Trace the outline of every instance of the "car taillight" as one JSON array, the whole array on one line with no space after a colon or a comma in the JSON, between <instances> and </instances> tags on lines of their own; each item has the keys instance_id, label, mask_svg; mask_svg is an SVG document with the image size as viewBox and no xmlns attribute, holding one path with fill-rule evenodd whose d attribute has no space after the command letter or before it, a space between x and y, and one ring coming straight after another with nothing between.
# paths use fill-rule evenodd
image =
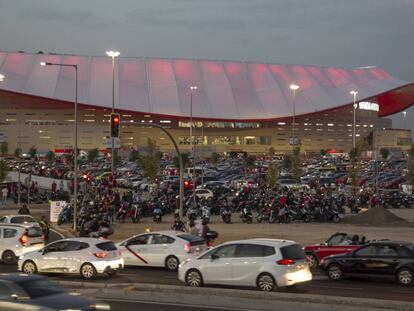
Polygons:
<instances>
[{"instance_id":1,"label":"car taillight","mask_svg":"<svg viewBox=\"0 0 414 311\"><path fill-rule=\"evenodd\" d=\"M191 243L189 242L185 244L185 251L188 253L192 252L191 251Z\"/></svg>"},{"instance_id":2,"label":"car taillight","mask_svg":"<svg viewBox=\"0 0 414 311\"><path fill-rule=\"evenodd\" d=\"M25 232L19 239L19 243L20 242L22 246L26 246L29 240Z\"/></svg>"},{"instance_id":3,"label":"car taillight","mask_svg":"<svg viewBox=\"0 0 414 311\"><path fill-rule=\"evenodd\" d=\"M94 253L95 257L100 258L106 258L108 254L105 252L96 252L98 253Z\"/></svg>"},{"instance_id":4,"label":"car taillight","mask_svg":"<svg viewBox=\"0 0 414 311\"><path fill-rule=\"evenodd\" d=\"M291 259L284 259L277 261L277 264L282 265L290 265L295 263L295 261Z\"/></svg>"}]
</instances>

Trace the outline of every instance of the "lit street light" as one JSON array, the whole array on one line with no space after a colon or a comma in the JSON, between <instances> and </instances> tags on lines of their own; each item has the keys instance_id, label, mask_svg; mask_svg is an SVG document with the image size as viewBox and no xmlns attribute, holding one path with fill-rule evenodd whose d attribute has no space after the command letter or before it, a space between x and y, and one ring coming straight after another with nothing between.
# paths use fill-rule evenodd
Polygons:
<instances>
[{"instance_id":1,"label":"lit street light","mask_svg":"<svg viewBox=\"0 0 414 311\"><path fill-rule=\"evenodd\" d=\"M5 78L5 76L1 74L0 75L0 82L3 82Z\"/></svg>"},{"instance_id":2,"label":"lit street light","mask_svg":"<svg viewBox=\"0 0 414 311\"><path fill-rule=\"evenodd\" d=\"M52 66L69 67L75 69L75 90L74 113L75 122L74 153L74 200L73 227L76 232L77 229L76 225L77 211L77 201L78 179L78 166L77 162L78 146L78 65L76 64L50 63L52 62L40 62L40 66Z\"/></svg>"},{"instance_id":3,"label":"lit street light","mask_svg":"<svg viewBox=\"0 0 414 311\"><path fill-rule=\"evenodd\" d=\"M407 129L406 118L407 113L408 112L404 111L401 113L403 114L404 128L405 129Z\"/></svg>"},{"instance_id":4,"label":"lit street light","mask_svg":"<svg viewBox=\"0 0 414 311\"><path fill-rule=\"evenodd\" d=\"M293 107L292 126L292 132L291 145L294 146L298 145L299 143L299 142L295 137L295 126L296 102L296 92L299 88L299 86L295 84L291 84L290 87L290 88L293 92Z\"/></svg>"},{"instance_id":5,"label":"lit street light","mask_svg":"<svg viewBox=\"0 0 414 311\"><path fill-rule=\"evenodd\" d=\"M119 51L113 51L111 50L106 52L107 55L112 58L112 113L114 113L115 93L115 58L121 55ZM115 176L115 170L114 147L114 137L112 137L111 154L111 167L112 177L114 180Z\"/></svg>"},{"instance_id":6,"label":"lit street light","mask_svg":"<svg viewBox=\"0 0 414 311\"><path fill-rule=\"evenodd\" d=\"M356 110L358 105L357 105L356 101L356 97L358 93L358 92L354 90L349 93L352 95L353 95L353 130L353 146L354 150L356 146Z\"/></svg>"},{"instance_id":7,"label":"lit street light","mask_svg":"<svg viewBox=\"0 0 414 311\"><path fill-rule=\"evenodd\" d=\"M193 118L193 92L197 90L197 86L190 86L190 153L192 153L193 159L193 171L191 177L192 175L193 188L194 204L195 202L195 188L196 190L195 181L195 147L193 151L193 134L192 130L193 122L192 116Z\"/></svg>"}]
</instances>

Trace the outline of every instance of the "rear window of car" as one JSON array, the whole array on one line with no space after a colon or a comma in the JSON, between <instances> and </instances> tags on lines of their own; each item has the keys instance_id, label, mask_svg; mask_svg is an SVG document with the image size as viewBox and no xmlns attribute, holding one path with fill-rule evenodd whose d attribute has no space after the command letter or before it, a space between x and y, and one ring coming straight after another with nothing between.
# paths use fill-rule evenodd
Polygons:
<instances>
[{"instance_id":1,"label":"rear window of car","mask_svg":"<svg viewBox=\"0 0 414 311\"><path fill-rule=\"evenodd\" d=\"M205 243L205 240L200 237L188 234L181 234L183 235L178 235L178 237L184 239L186 241L190 242L190 243L192 246L201 245Z\"/></svg>"},{"instance_id":2,"label":"rear window of car","mask_svg":"<svg viewBox=\"0 0 414 311\"><path fill-rule=\"evenodd\" d=\"M283 259L291 259L293 260L306 259L306 256L301 246L297 244L293 244L287 246L281 247L281 253L283 257Z\"/></svg>"},{"instance_id":3,"label":"rear window of car","mask_svg":"<svg viewBox=\"0 0 414 311\"><path fill-rule=\"evenodd\" d=\"M117 249L114 243L112 242L102 242L104 243L100 243L96 244L96 247L102 250L107 251L113 251L117 250Z\"/></svg>"},{"instance_id":4,"label":"rear window of car","mask_svg":"<svg viewBox=\"0 0 414 311\"><path fill-rule=\"evenodd\" d=\"M43 232L41 228L36 226L32 226L34 227L31 227L26 230L27 232L27 236L30 237L39 237L43 235Z\"/></svg>"}]
</instances>

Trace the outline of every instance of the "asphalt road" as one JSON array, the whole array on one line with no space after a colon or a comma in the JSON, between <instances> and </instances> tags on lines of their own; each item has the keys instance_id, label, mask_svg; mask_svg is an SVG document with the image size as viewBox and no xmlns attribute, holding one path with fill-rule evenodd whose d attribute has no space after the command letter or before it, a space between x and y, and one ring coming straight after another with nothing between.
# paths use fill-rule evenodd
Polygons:
<instances>
[{"instance_id":1,"label":"asphalt road","mask_svg":"<svg viewBox=\"0 0 414 311\"><path fill-rule=\"evenodd\" d=\"M323 295L362 298L371 298L414 302L414 287L403 287L398 285L391 279L379 279L357 278L347 279L340 282L335 282L331 281L321 272L315 272L313 281L309 283L301 285L296 288L288 290L283 288L277 290L281 292L286 291L290 293ZM127 267L117 275L113 277L102 276L94 280L94 282L101 283L146 283L184 286L177 278L177 273L167 271L163 269L155 268ZM51 279L70 281L82 281L81 277L72 275L50 275ZM0 264L0 273L4 273L17 272L16 267ZM63 238L57 233L51 230L49 242ZM144 304L142 310L158 310L157 306ZM129 301L118 302L125 305L125 311L132 305ZM181 305L179 309L174 309L176 306L169 306L166 310L185 310ZM192 310L197 310L192 307ZM209 310L204 308L202 310Z\"/></svg>"}]
</instances>

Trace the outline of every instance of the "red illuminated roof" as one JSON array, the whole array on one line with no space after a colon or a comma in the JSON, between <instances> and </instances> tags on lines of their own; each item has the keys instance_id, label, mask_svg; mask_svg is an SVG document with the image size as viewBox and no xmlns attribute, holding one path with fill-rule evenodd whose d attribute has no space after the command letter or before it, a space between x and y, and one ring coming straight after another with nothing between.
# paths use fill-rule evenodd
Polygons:
<instances>
[{"instance_id":1,"label":"red illuminated roof","mask_svg":"<svg viewBox=\"0 0 414 311\"><path fill-rule=\"evenodd\" d=\"M358 90L358 100L377 97L381 116L389 115L405 109L414 103L414 86L392 76L381 68L351 69L242 62L199 60L132 58L119 57L115 81L115 109L170 116L185 117L190 114L190 86L195 85L199 88L193 93L193 117L198 118L225 120L269 120L292 116L293 91L289 87L293 82L301 87L296 93L296 114L301 115L323 111L351 104L354 98L348 93L352 90ZM40 62L78 64L78 101L82 104L101 107L112 107L112 71L111 58L103 56L99 57L74 56L0 52L0 72L7 77L0 85L2 90L62 101L72 102L74 97L74 72L72 67L40 66Z\"/></svg>"}]
</instances>

